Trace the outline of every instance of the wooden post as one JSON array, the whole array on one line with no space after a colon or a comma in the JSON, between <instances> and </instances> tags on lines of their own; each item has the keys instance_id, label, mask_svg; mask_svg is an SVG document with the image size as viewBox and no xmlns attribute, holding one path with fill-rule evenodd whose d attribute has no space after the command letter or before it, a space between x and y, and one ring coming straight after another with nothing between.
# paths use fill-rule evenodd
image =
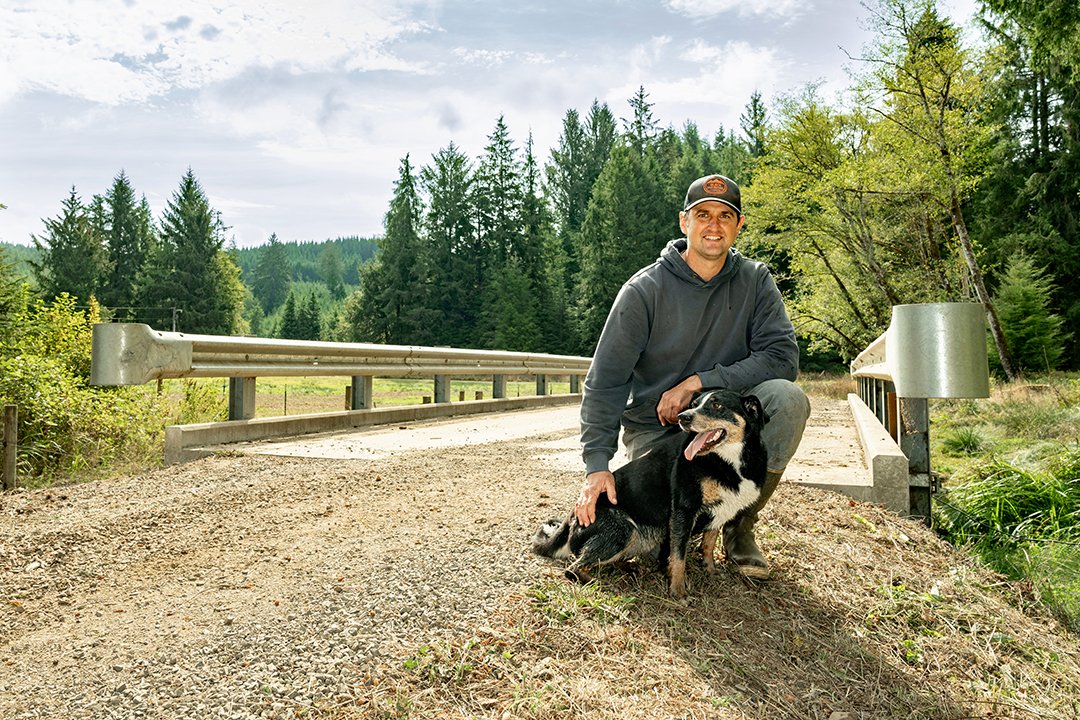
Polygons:
<instances>
[{"instance_id":1,"label":"wooden post","mask_svg":"<svg viewBox=\"0 0 1080 720\"><path fill-rule=\"evenodd\" d=\"M910 516L922 519L927 526L931 526L931 496L932 488L930 470L929 425L928 400L924 398L900 398L899 403L900 427L900 449L909 460L910 504Z\"/></svg>"},{"instance_id":2,"label":"wooden post","mask_svg":"<svg viewBox=\"0 0 1080 720\"><path fill-rule=\"evenodd\" d=\"M17 434L18 410L16 405L5 405L4 410L4 421L3 444L4 448L3 471L3 490L13 490L16 485L17 455Z\"/></svg>"},{"instance_id":3,"label":"wooden post","mask_svg":"<svg viewBox=\"0 0 1080 720\"><path fill-rule=\"evenodd\" d=\"M507 383L505 375L493 375L493 390L492 394L493 398L498 399L506 398L506 393Z\"/></svg>"}]
</instances>

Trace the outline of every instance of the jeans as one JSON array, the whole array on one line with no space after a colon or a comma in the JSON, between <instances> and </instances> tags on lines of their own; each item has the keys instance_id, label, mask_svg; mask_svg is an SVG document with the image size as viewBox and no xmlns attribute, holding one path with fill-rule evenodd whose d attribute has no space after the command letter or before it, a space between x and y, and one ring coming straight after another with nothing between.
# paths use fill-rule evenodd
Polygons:
<instances>
[{"instance_id":1,"label":"jeans","mask_svg":"<svg viewBox=\"0 0 1080 720\"><path fill-rule=\"evenodd\" d=\"M755 395L761 403L769 419L762 432L762 438L768 454L768 472L781 474L796 451L801 440L810 411L810 404L803 390L793 382L781 379L773 379L764 382L742 393L746 395ZM632 460L646 453L651 446L669 435L680 431L679 426L662 426L657 428L639 429L624 428L623 439L628 458Z\"/></svg>"}]
</instances>

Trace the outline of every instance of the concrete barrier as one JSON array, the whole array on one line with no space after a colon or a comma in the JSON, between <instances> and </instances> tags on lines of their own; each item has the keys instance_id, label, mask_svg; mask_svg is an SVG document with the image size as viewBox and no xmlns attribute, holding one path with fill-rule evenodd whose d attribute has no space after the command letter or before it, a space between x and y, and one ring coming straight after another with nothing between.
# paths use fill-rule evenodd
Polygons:
<instances>
[{"instance_id":1,"label":"concrete barrier","mask_svg":"<svg viewBox=\"0 0 1080 720\"><path fill-rule=\"evenodd\" d=\"M904 515L910 514L909 461L895 441L864 402L856 394L848 394L848 400L864 454L866 466L872 477L872 485L867 488L868 496L864 499L884 506L891 511Z\"/></svg>"},{"instance_id":2,"label":"concrete barrier","mask_svg":"<svg viewBox=\"0 0 1080 720\"><path fill-rule=\"evenodd\" d=\"M578 393L498 399L460 403L448 403L417 405L265 418L172 426L166 428L164 460L167 465L193 460L214 453L213 446L308 434L349 430L358 427L442 418L463 415L556 406L581 402Z\"/></svg>"}]
</instances>

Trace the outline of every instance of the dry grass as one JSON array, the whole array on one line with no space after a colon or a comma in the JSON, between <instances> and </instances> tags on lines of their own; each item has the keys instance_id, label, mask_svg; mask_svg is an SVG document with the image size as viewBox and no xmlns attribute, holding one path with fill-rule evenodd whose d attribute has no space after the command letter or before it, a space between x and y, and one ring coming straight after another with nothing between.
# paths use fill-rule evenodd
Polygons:
<instances>
[{"instance_id":1,"label":"dry grass","mask_svg":"<svg viewBox=\"0 0 1080 720\"><path fill-rule=\"evenodd\" d=\"M381 718L769 718L829 719L834 718L1075 718L1080 716L1080 657L1075 638L1038 610L1029 588L1008 583L944 543L918 523L900 519L882 509L818 491L784 485L764 514L760 536L774 564L775 580L761 584L747 584L725 570L710 578L696 562L691 574L692 602L687 608L667 599L661 574L609 571L584 588L563 581L556 567L523 592L509 596L489 624L418 647L402 648L403 662L386 670L363 707L342 712L342 717Z\"/></svg>"},{"instance_id":2,"label":"dry grass","mask_svg":"<svg viewBox=\"0 0 1080 720\"><path fill-rule=\"evenodd\" d=\"M857 385L855 381L850 375L844 374L839 375L826 373L812 374L803 373L799 378L798 383L811 396L842 400L847 398L848 394L857 392Z\"/></svg>"}]
</instances>

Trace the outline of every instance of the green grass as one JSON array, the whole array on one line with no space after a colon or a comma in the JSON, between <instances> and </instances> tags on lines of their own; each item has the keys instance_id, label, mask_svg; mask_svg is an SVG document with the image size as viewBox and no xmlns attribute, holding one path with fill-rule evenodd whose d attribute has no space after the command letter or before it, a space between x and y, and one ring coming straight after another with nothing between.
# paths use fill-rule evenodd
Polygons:
<instances>
[{"instance_id":1,"label":"green grass","mask_svg":"<svg viewBox=\"0 0 1080 720\"><path fill-rule=\"evenodd\" d=\"M256 380L256 417L268 417L345 410L346 387L351 384L347 377L269 377ZM183 413L179 423L196 423L224 419L228 401L228 379L170 380L163 383L163 392L176 401L192 399L193 408ZM389 407L415 405L434 400L434 381L429 378L376 378L372 381L375 407ZM451 379L450 402L471 401L493 397L492 379ZM536 383L534 378L507 379L506 398L536 396ZM570 392L569 379L548 380L548 394L566 394Z\"/></svg>"},{"instance_id":2,"label":"green grass","mask_svg":"<svg viewBox=\"0 0 1080 720\"><path fill-rule=\"evenodd\" d=\"M931 427L933 466L944 475L944 490L934 499L934 519L939 531L956 544L968 546L988 564L1011 578L1028 580L1049 608L1075 631L1080 631L1080 387L1080 376L1060 373L1011 384L995 383L989 399L941 401L935 404Z\"/></svg>"},{"instance_id":3,"label":"green grass","mask_svg":"<svg viewBox=\"0 0 1080 720\"><path fill-rule=\"evenodd\" d=\"M943 491L934 500L935 523L941 533L956 544L970 546L988 565L1012 578L1029 580L1047 606L1071 629L1080 632L1080 411L1080 382L1075 376L1059 375L1043 378L1041 382L995 386L991 399L942 402L932 421L934 468L948 470Z\"/></svg>"}]
</instances>

